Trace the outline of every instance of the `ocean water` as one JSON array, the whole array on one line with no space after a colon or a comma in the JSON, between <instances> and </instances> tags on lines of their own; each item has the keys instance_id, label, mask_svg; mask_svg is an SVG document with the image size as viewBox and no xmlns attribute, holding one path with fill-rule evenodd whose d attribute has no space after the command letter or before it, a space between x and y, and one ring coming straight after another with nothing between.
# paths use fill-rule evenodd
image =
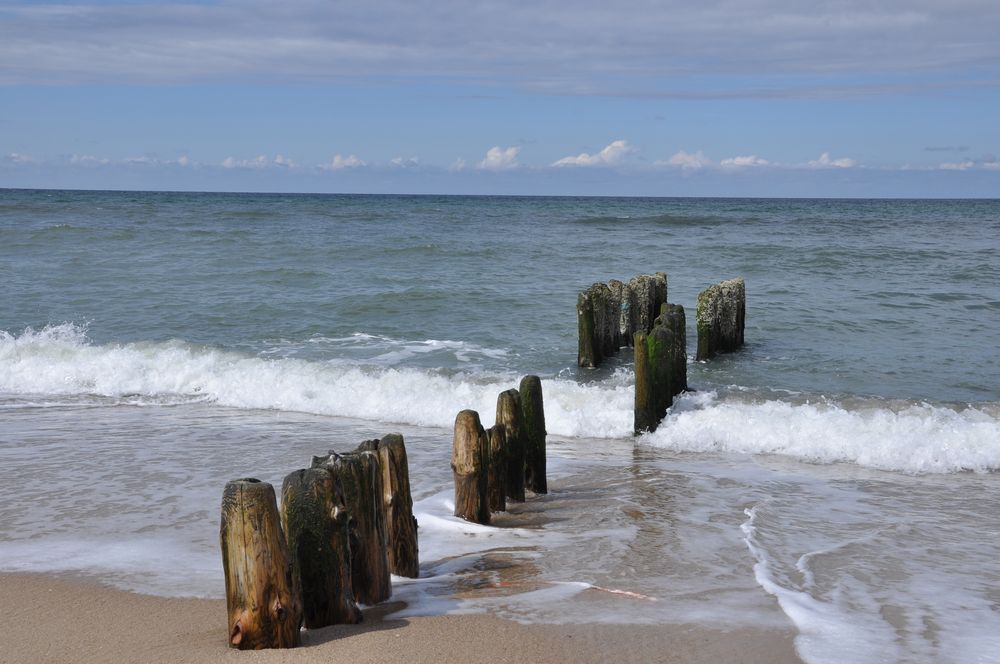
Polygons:
<instances>
[{"instance_id":1,"label":"ocean water","mask_svg":"<svg viewBox=\"0 0 1000 664\"><path fill-rule=\"evenodd\" d=\"M441 197L0 191L0 529L0 570L85 574L126 589L164 595L222 596L223 584L217 538L221 489L228 479L253 475L275 484L314 455L397 430L406 437L420 537L421 579L394 581L401 615L483 611L531 622L698 623L793 628L798 651L808 662L1000 662L1000 201L794 200ZM656 434L631 436L633 376L627 350L597 371L576 368L575 294L594 282L666 271L670 299L687 309L690 386ZM542 376L549 436L550 492L498 516L488 528L451 517L450 428L459 409L474 408L491 424L497 395L529 372ZM747 347L707 363L694 362L694 302L700 289L735 275L747 279Z\"/></svg>"}]
</instances>

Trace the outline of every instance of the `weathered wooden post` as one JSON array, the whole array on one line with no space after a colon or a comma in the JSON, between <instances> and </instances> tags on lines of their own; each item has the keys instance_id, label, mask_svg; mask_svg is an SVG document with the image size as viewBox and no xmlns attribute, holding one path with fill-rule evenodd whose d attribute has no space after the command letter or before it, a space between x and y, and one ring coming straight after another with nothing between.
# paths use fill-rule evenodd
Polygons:
<instances>
[{"instance_id":1,"label":"weathered wooden post","mask_svg":"<svg viewBox=\"0 0 1000 664\"><path fill-rule=\"evenodd\" d=\"M223 491L220 537L226 589L230 646L238 649L291 648L300 645L301 606L284 537L282 533L273 486L255 479L249 478L227 482Z\"/></svg>"},{"instance_id":2,"label":"weathered wooden post","mask_svg":"<svg viewBox=\"0 0 1000 664\"><path fill-rule=\"evenodd\" d=\"M525 473L526 435L522 418L520 394L517 389L510 389L498 394L496 423L503 426L506 434L506 473L505 486L507 499L514 502L525 502Z\"/></svg>"},{"instance_id":3,"label":"weathered wooden post","mask_svg":"<svg viewBox=\"0 0 1000 664\"><path fill-rule=\"evenodd\" d=\"M744 344L745 310L745 281L740 277L711 286L698 295L696 314L698 339L697 360L707 360L719 353L735 351Z\"/></svg>"},{"instance_id":4,"label":"weathered wooden post","mask_svg":"<svg viewBox=\"0 0 1000 664\"><path fill-rule=\"evenodd\" d=\"M313 457L312 468L326 468L340 484L349 516L348 524L350 539L352 587L355 599L360 603L371 605L384 601L391 596L391 581L387 557L386 532L382 503L382 477L377 455L368 451L340 454L331 451L327 456Z\"/></svg>"},{"instance_id":5,"label":"weathered wooden post","mask_svg":"<svg viewBox=\"0 0 1000 664\"><path fill-rule=\"evenodd\" d=\"M633 334L637 331L649 331L660 307L667 300L667 279L665 273L659 272L653 275L640 275L633 278L626 284L617 280L611 280L606 284L597 282L579 294L577 300L578 330L578 366L592 368L600 365L604 358L633 343Z\"/></svg>"},{"instance_id":6,"label":"weathered wooden post","mask_svg":"<svg viewBox=\"0 0 1000 664\"><path fill-rule=\"evenodd\" d=\"M670 367L670 387L671 397L676 396L688 389L687 380L687 361L686 318L685 311L682 305L663 303L659 320L653 324L661 324L667 327L672 333L668 352Z\"/></svg>"},{"instance_id":7,"label":"weathered wooden post","mask_svg":"<svg viewBox=\"0 0 1000 664\"><path fill-rule=\"evenodd\" d=\"M506 449L507 441L505 429L502 424L496 424L485 431L489 442L488 491L488 499L490 510L494 512L506 511Z\"/></svg>"},{"instance_id":8,"label":"weathered wooden post","mask_svg":"<svg viewBox=\"0 0 1000 664\"><path fill-rule=\"evenodd\" d=\"M357 624L364 618L355 602L352 586L348 522L349 516L343 501L342 491L335 477L326 469L312 468L294 471L285 478L282 488L281 515L295 578L302 591L303 615L304 627L311 629L336 624Z\"/></svg>"},{"instance_id":9,"label":"weathered wooden post","mask_svg":"<svg viewBox=\"0 0 1000 664\"><path fill-rule=\"evenodd\" d=\"M419 574L418 543L417 534L418 525L412 511L412 500L409 481L407 456L403 436L399 434L389 434L377 441L365 441L359 449L370 449L378 454L382 474L383 500L387 538L387 549L390 571L399 576L417 578Z\"/></svg>"},{"instance_id":10,"label":"weathered wooden post","mask_svg":"<svg viewBox=\"0 0 1000 664\"><path fill-rule=\"evenodd\" d=\"M650 333L636 332L634 339L635 399L634 404L634 430L636 434L648 431L655 431L673 403L673 397L687 389L686 370L687 366L685 314L682 306L664 303L661 308L661 313L655 320Z\"/></svg>"},{"instance_id":11,"label":"weathered wooden post","mask_svg":"<svg viewBox=\"0 0 1000 664\"><path fill-rule=\"evenodd\" d=\"M456 416L451 464L455 487L455 516L480 524L489 524L490 514L488 492L488 466L489 460L488 441L477 412L472 410L463 410Z\"/></svg>"},{"instance_id":12,"label":"weathered wooden post","mask_svg":"<svg viewBox=\"0 0 1000 664\"><path fill-rule=\"evenodd\" d=\"M546 463L546 433L542 390L540 378L530 374L522 379L519 386L521 410L526 442L525 467L525 487L537 494L547 494Z\"/></svg>"}]
</instances>

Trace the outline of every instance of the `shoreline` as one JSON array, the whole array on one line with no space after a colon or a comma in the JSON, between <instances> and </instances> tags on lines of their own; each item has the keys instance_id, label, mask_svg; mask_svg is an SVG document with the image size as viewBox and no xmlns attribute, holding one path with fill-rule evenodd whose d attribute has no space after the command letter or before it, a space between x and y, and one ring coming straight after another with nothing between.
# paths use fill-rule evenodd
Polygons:
<instances>
[{"instance_id":1,"label":"shoreline","mask_svg":"<svg viewBox=\"0 0 1000 664\"><path fill-rule=\"evenodd\" d=\"M63 576L26 573L0 573L0 597L9 608L3 621L4 645L0 652L0 662L90 663L107 662L290 662L307 664L334 661L371 662L502 662L535 661L595 662L612 661L788 663L801 661L794 648L795 629L790 626L783 630L743 628L728 630L708 625L524 624L483 614L395 618L386 615L401 608L402 603L391 601L365 609L365 623L303 631L302 648L251 652L231 650L226 643L225 600L157 597L113 589L95 581Z\"/></svg>"}]
</instances>

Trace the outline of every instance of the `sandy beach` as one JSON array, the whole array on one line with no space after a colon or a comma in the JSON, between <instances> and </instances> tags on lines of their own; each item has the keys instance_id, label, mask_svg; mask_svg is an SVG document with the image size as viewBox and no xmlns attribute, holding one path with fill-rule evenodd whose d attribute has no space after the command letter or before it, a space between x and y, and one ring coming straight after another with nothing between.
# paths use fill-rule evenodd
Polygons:
<instances>
[{"instance_id":1,"label":"sandy beach","mask_svg":"<svg viewBox=\"0 0 1000 664\"><path fill-rule=\"evenodd\" d=\"M694 625L629 626L590 624L558 625L527 625L483 615L459 615L397 619L385 615L400 606L391 602L367 610L364 625L339 626L303 632L303 646L295 650L244 652L228 649L225 640L225 606L223 600L165 598L118 591L89 581L38 575L0 574L0 598L8 609L2 622L4 646L0 652L0 663L192 662L281 662L302 663L340 661L359 662L593 662L616 661L649 662L798 662L793 645L794 631L740 630L727 631Z\"/></svg>"}]
</instances>

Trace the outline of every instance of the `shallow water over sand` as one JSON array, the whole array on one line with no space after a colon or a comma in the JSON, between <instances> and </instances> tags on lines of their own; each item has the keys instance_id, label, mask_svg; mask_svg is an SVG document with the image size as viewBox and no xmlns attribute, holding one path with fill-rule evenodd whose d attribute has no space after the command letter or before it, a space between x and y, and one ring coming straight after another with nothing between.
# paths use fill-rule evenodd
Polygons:
<instances>
[{"instance_id":1,"label":"shallow water over sand","mask_svg":"<svg viewBox=\"0 0 1000 664\"><path fill-rule=\"evenodd\" d=\"M792 620L800 634L797 646L809 661L967 661L995 656L1000 620L997 611L1000 566L995 555L1000 488L995 475L959 474L914 477L844 465L810 465L780 457L671 452L624 439L549 439L550 495L531 497L483 528L451 517L450 431L280 412L229 409L205 403L166 406L56 407L0 410L2 479L9 497L0 509L0 566L3 570L64 571L93 576L123 589L166 595L222 596L221 560L217 540L221 479L255 475L280 487L282 477L328 449L349 449L362 439L399 429L406 437L420 541L421 579L395 579L394 597L407 603L401 615L484 612L528 622L688 623L780 627Z\"/></svg>"}]
</instances>

